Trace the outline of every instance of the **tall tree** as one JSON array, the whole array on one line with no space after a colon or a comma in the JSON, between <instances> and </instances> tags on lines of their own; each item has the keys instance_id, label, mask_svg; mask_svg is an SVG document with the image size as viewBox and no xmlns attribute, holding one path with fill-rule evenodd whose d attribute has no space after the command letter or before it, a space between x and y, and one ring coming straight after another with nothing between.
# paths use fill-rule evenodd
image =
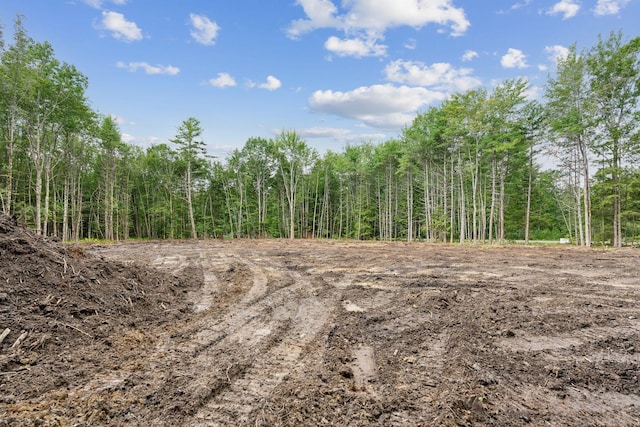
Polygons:
<instances>
[{"instance_id":1,"label":"tall tree","mask_svg":"<svg viewBox=\"0 0 640 427\"><path fill-rule=\"evenodd\" d=\"M506 185L506 181L511 159L515 158L525 147L520 125L521 109L525 102L525 91L529 84L523 79L505 81L494 90L489 99L491 131L489 150L492 154L492 185L490 227L489 233L490 241L493 237L492 228L493 223L497 218L496 237L498 241L504 241L505 235Z\"/></svg>"},{"instance_id":2,"label":"tall tree","mask_svg":"<svg viewBox=\"0 0 640 427\"><path fill-rule=\"evenodd\" d=\"M578 241L585 246L591 246L591 216L590 155L594 140L594 124L596 108L589 86L589 77L586 66L585 55L577 52L576 46L572 44L566 57L559 59L555 76L550 78L547 84L545 95L548 101L546 105L548 122L553 140L552 151L562 162L563 166L569 173L570 178L574 176L578 178L574 184L576 215L579 225L578 230Z\"/></svg>"},{"instance_id":3,"label":"tall tree","mask_svg":"<svg viewBox=\"0 0 640 427\"><path fill-rule=\"evenodd\" d=\"M115 122L111 116L107 116L103 118L98 134L102 151L101 155L102 161L102 181L104 234L104 238L108 240L115 240L114 225L115 195L116 178L117 154L118 147L121 143L121 134Z\"/></svg>"},{"instance_id":4,"label":"tall tree","mask_svg":"<svg viewBox=\"0 0 640 427\"><path fill-rule=\"evenodd\" d=\"M55 58L52 46L46 43L31 43L27 49L27 76L30 93L24 103L26 132L29 148L29 154L35 170L35 193L36 211L34 220L37 234L42 234L42 201L43 178L48 179L58 141L59 119L69 102L70 98L83 95L88 83L87 78L76 70L75 66L60 62ZM47 176L43 176L46 170Z\"/></svg>"},{"instance_id":5,"label":"tall tree","mask_svg":"<svg viewBox=\"0 0 640 427\"><path fill-rule=\"evenodd\" d=\"M600 37L598 42L590 51L586 62L591 78L590 83L591 95L598 106L596 116L603 136L596 145L596 150L605 159L611 179L611 197L613 202L612 223L612 246L622 246L622 166L624 161L630 160L630 156L637 151L638 120L640 116L638 105L640 98L640 36L625 43L621 32L612 32L606 40Z\"/></svg>"},{"instance_id":6,"label":"tall tree","mask_svg":"<svg viewBox=\"0 0 640 427\"><path fill-rule=\"evenodd\" d=\"M276 154L278 162L278 167L282 180L289 212L288 220L289 228L289 239L295 239L296 207L298 199L298 192L303 174L308 171L316 157L316 152L294 131L282 131L275 141Z\"/></svg>"},{"instance_id":7,"label":"tall tree","mask_svg":"<svg viewBox=\"0 0 640 427\"><path fill-rule=\"evenodd\" d=\"M534 181L534 174L536 171L535 158L539 150L538 146L542 140L544 132L544 109L542 105L536 101L529 101L524 109L523 124L523 131L528 149L527 188L527 192L525 214L525 244L529 244L530 240L531 213Z\"/></svg>"},{"instance_id":8,"label":"tall tree","mask_svg":"<svg viewBox=\"0 0 640 427\"><path fill-rule=\"evenodd\" d=\"M276 173L275 145L273 141L262 138L249 138L242 150L242 155L246 160L246 172L249 178L254 195L256 206L256 229L258 237L264 237L266 231L268 199L271 187L269 183L273 178Z\"/></svg>"},{"instance_id":9,"label":"tall tree","mask_svg":"<svg viewBox=\"0 0 640 427\"><path fill-rule=\"evenodd\" d=\"M206 146L204 142L199 139L202 135L203 131L199 120L192 116L184 121L177 129L177 135L170 141L179 146L179 151L181 158L185 163L184 186L191 228L191 232L192 238L197 239L197 231L195 221L193 203L194 177L196 169L203 157L206 151Z\"/></svg>"},{"instance_id":10,"label":"tall tree","mask_svg":"<svg viewBox=\"0 0 640 427\"><path fill-rule=\"evenodd\" d=\"M1 54L0 59L0 134L6 149L6 169L3 173L6 177L5 194L2 204L2 210L7 214L12 213L13 197L13 187L15 150L18 140L19 128L23 122L24 113L23 109L26 99L30 95L28 77L27 51L34 42L28 36L22 24L22 17L18 16L15 20L14 27L14 43L5 50L4 45L4 40L0 37L1 44L0 49Z\"/></svg>"}]
</instances>

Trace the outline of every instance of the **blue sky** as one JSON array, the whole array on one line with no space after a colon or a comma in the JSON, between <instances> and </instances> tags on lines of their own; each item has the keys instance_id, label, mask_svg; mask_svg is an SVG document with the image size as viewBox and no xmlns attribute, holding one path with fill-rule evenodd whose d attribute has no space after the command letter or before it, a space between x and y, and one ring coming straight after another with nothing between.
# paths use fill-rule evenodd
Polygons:
<instances>
[{"instance_id":1,"label":"blue sky","mask_svg":"<svg viewBox=\"0 0 640 427\"><path fill-rule=\"evenodd\" d=\"M172 139L182 121L192 116L201 121L210 154L223 157L253 136L272 138L284 129L294 129L321 153L364 141L378 142L398 136L415 114L441 102L451 93L481 87L490 88L507 78L526 77L531 84L530 97L540 97L549 73L555 69L555 58L576 42L579 49L593 46L598 37L620 29L628 39L640 35L640 0L182 0L0 0L0 22L10 43L15 14L23 14L28 34L37 41L50 41L59 59L74 65L89 78L88 96L95 111L116 117L125 141L145 147Z\"/></svg>"}]
</instances>

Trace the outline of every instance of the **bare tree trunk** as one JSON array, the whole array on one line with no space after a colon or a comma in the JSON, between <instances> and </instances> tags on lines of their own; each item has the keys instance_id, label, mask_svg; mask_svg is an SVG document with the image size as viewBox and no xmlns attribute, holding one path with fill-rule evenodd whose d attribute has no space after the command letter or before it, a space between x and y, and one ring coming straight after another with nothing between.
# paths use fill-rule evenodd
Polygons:
<instances>
[{"instance_id":1,"label":"bare tree trunk","mask_svg":"<svg viewBox=\"0 0 640 427\"><path fill-rule=\"evenodd\" d=\"M190 221L192 238L197 240L197 233L193 209L192 196L192 189L191 164L192 163L188 162L187 169L186 195L187 199L189 215L189 219Z\"/></svg>"},{"instance_id":2,"label":"bare tree trunk","mask_svg":"<svg viewBox=\"0 0 640 427\"><path fill-rule=\"evenodd\" d=\"M527 192L527 197L525 217L525 244L528 245L530 238L530 223L531 201L532 193L533 171L533 144L531 144L529 152L529 164Z\"/></svg>"},{"instance_id":3,"label":"bare tree trunk","mask_svg":"<svg viewBox=\"0 0 640 427\"><path fill-rule=\"evenodd\" d=\"M464 186L464 182L462 162L462 157L459 151L458 158L458 165L459 173L458 171L460 192L459 199L460 209L459 213L460 231L459 242L464 243L466 235L466 223L467 225L466 216L466 204Z\"/></svg>"},{"instance_id":4,"label":"bare tree trunk","mask_svg":"<svg viewBox=\"0 0 640 427\"><path fill-rule=\"evenodd\" d=\"M492 182L491 195L491 202L489 220L489 244L493 243L494 235L494 222L495 214L496 192L496 185L497 165L496 152L493 153L491 177Z\"/></svg>"}]
</instances>

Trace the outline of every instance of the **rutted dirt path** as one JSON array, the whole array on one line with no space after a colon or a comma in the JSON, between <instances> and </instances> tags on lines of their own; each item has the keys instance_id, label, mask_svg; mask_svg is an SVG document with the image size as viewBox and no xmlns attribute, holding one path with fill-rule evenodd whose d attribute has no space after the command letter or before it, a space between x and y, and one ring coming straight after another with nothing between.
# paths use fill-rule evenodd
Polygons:
<instances>
[{"instance_id":1,"label":"rutted dirt path","mask_svg":"<svg viewBox=\"0 0 640 427\"><path fill-rule=\"evenodd\" d=\"M640 421L640 253L634 250L600 251L561 247L534 248L437 246L424 244L260 240L256 241L207 241L125 244L93 248L89 251L103 258L151 265L167 273L197 275L201 285L185 290L192 312L162 326L143 329L133 325L112 342L117 354L92 354L89 346L87 359L101 364L89 369L92 376L49 389L37 399L20 400L22 421L30 413L42 414L43 405L55 405L58 425L211 426L322 426L559 425L638 425ZM18 410L6 404L4 412Z\"/></svg>"}]
</instances>

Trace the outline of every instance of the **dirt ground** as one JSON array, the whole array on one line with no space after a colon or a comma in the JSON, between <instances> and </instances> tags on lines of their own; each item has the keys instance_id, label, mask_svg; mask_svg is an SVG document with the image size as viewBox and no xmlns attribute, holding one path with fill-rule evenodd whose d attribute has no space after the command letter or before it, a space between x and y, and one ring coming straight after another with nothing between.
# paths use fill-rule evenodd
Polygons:
<instances>
[{"instance_id":1,"label":"dirt ground","mask_svg":"<svg viewBox=\"0 0 640 427\"><path fill-rule=\"evenodd\" d=\"M640 425L640 250L587 250L570 247L494 247L365 242L254 240L132 243L75 248L38 238L6 219L0 221L0 330L11 329L0 345L0 426L376 426L505 425L624 426Z\"/></svg>"}]
</instances>

